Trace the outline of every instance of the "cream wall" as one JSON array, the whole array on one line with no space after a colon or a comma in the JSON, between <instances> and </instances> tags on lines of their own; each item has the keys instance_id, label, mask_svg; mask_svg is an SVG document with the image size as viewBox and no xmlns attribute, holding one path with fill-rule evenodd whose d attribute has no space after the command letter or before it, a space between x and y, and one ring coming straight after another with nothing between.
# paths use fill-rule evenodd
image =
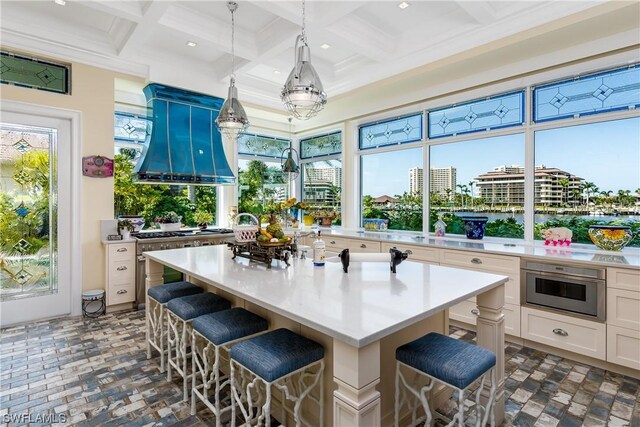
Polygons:
<instances>
[{"instance_id":1,"label":"cream wall","mask_svg":"<svg viewBox=\"0 0 640 427\"><path fill-rule=\"evenodd\" d=\"M64 95L13 86L0 85L0 99L78 111L82 112L82 156L103 155L112 158L114 153L114 81L116 77L132 79L138 79L110 71L74 62L71 71L71 95ZM81 221L77 226L81 227L83 266L82 289L105 289L105 259L101 242L99 220L104 219L112 219L114 212L113 178L91 178L82 176L81 181Z\"/></svg>"}]
</instances>

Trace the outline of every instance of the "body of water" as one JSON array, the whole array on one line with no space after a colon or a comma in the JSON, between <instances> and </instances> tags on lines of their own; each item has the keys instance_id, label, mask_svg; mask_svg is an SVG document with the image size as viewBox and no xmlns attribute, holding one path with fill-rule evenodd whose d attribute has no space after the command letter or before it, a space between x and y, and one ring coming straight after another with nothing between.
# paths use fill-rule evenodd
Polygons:
<instances>
[{"instance_id":1,"label":"body of water","mask_svg":"<svg viewBox=\"0 0 640 427\"><path fill-rule=\"evenodd\" d=\"M459 216L484 216L488 217L490 222L498 219L515 218L518 223L523 224L524 222L524 214L520 213L479 213L467 211L458 211L454 213ZM617 216L609 215L596 216L586 215L577 215L580 218L608 222L616 220L631 222L640 222L640 215L621 215ZM536 222L545 222L550 219L559 218L569 218L575 216L577 216L568 214L566 215L536 214L535 217Z\"/></svg>"}]
</instances>

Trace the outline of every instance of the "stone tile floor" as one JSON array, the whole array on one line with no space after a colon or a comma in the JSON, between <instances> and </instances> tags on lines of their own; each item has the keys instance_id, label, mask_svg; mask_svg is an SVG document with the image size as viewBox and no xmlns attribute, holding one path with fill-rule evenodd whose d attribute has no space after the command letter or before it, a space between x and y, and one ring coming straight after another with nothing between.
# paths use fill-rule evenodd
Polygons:
<instances>
[{"instance_id":1,"label":"stone tile floor","mask_svg":"<svg viewBox=\"0 0 640 427\"><path fill-rule=\"evenodd\" d=\"M48 425L57 422L61 425L98 426L181 426L212 425L212 418L200 406L196 416L190 416L189 404L180 402L182 388L179 383L166 383L164 374L160 374L158 357L146 361L144 341L144 313L132 311L107 315L95 320L76 317L29 324L2 330L0 334L0 422L4 425L25 425L30 418L32 425ZM506 344L506 426L640 426L640 381L521 346ZM474 341L474 333L452 328L452 336L467 341ZM448 414L452 408L447 404L441 411Z\"/></svg>"}]
</instances>

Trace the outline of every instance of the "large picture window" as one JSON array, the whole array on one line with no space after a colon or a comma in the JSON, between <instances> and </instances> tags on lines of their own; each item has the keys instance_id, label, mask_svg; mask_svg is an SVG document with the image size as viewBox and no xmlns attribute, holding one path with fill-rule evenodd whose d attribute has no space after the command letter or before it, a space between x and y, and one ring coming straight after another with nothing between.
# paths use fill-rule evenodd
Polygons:
<instances>
[{"instance_id":1,"label":"large picture window","mask_svg":"<svg viewBox=\"0 0 640 427\"><path fill-rule=\"evenodd\" d=\"M541 239L540 230L550 227L567 227L573 231L573 243L591 243L588 233L590 224L629 225L636 236L630 246L640 246L640 157L640 118L629 119L609 121L537 131L535 135L535 239Z\"/></svg>"},{"instance_id":2,"label":"large picture window","mask_svg":"<svg viewBox=\"0 0 640 427\"><path fill-rule=\"evenodd\" d=\"M388 229L421 231L423 220L422 205L423 201L422 188L422 170L423 164L422 147L361 155L361 219L388 219Z\"/></svg>"},{"instance_id":3,"label":"large picture window","mask_svg":"<svg viewBox=\"0 0 640 427\"><path fill-rule=\"evenodd\" d=\"M458 142L434 145L430 147L429 181L430 185L430 228L434 232L434 224L440 215L446 224L447 234L464 234L464 226L461 216L486 216L489 220L486 226L486 235L497 237L524 238L525 158L523 133L503 136L468 140Z\"/></svg>"}]
</instances>

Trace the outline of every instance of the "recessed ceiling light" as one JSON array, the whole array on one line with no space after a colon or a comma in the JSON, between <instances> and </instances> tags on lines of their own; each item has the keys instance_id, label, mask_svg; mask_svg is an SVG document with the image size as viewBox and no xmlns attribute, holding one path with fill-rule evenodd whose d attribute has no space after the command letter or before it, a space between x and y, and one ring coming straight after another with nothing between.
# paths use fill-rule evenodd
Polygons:
<instances>
[{"instance_id":1,"label":"recessed ceiling light","mask_svg":"<svg viewBox=\"0 0 640 427\"><path fill-rule=\"evenodd\" d=\"M323 43L320 47L323 49L327 49L331 47L329 44L325 43Z\"/></svg>"},{"instance_id":2,"label":"recessed ceiling light","mask_svg":"<svg viewBox=\"0 0 640 427\"><path fill-rule=\"evenodd\" d=\"M196 47L197 45L197 43L192 41L187 41L186 44L187 46L192 47Z\"/></svg>"},{"instance_id":3,"label":"recessed ceiling light","mask_svg":"<svg viewBox=\"0 0 640 427\"><path fill-rule=\"evenodd\" d=\"M59 5L64 6L66 5L66 0L54 0L55 3Z\"/></svg>"},{"instance_id":4,"label":"recessed ceiling light","mask_svg":"<svg viewBox=\"0 0 640 427\"><path fill-rule=\"evenodd\" d=\"M401 9L405 9L411 5L405 1L404 1L400 3L399 2L398 7Z\"/></svg>"},{"instance_id":5,"label":"recessed ceiling light","mask_svg":"<svg viewBox=\"0 0 640 427\"><path fill-rule=\"evenodd\" d=\"M275 74L279 74L282 73L278 70L273 70L273 73Z\"/></svg>"}]
</instances>

